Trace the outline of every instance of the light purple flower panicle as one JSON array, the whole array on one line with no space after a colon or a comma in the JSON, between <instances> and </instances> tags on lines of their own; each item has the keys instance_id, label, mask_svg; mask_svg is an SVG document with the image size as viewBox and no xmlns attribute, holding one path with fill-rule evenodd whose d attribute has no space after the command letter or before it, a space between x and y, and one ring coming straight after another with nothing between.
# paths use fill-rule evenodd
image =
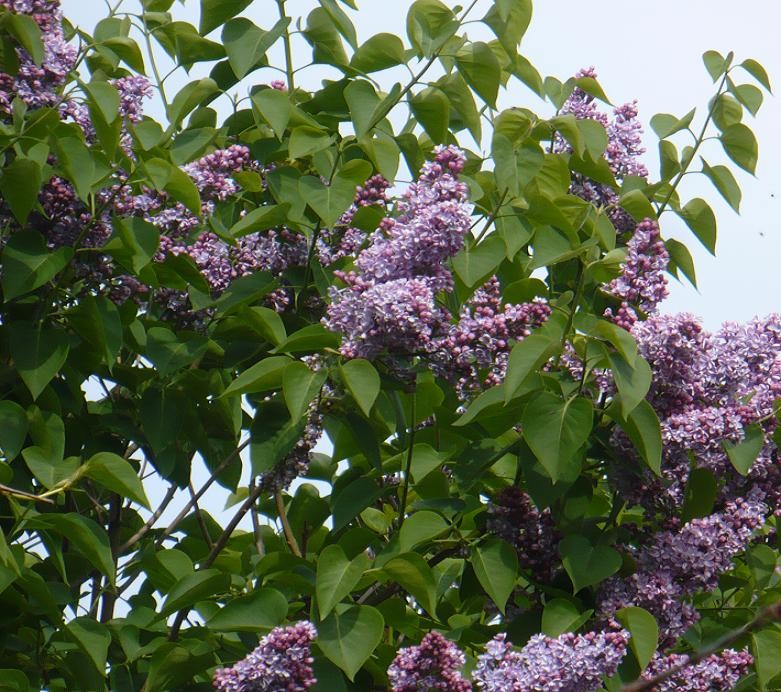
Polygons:
<instances>
[{"instance_id":1,"label":"light purple flower panicle","mask_svg":"<svg viewBox=\"0 0 781 692\"><path fill-rule=\"evenodd\" d=\"M425 691L432 692L439 690L450 692L469 692L472 688L471 683L461 676L460 669L465 665L465 657L455 644L437 632L428 632L419 645L400 649L387 671L392 692L412 692Z\"/></svg>"}]
</instances>

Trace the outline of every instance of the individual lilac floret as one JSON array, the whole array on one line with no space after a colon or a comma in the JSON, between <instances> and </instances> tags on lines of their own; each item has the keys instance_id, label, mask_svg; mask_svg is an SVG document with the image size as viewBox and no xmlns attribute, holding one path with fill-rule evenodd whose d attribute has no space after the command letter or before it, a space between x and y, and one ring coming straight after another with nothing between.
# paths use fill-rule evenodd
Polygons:
<instances>
[{"instance_id":1,"label":"individual lilac floret","mask_svg":"<svg viewBox=\"0 0 781 692\"><path fill-rule=\"evenodd\" d=\"M246 657L231 667L218 669L214 674L213 687L221 692L297 692L309 689L316 684L312 667L313 660L310 647L317 634L315 627L309 621L302 621L292 626L275 628L267 635L261 639L258 647Z\"/></svg>"},{"instance_id":2,"label":"individual lilac floret","mask_svg":"<svg viewBox=\"0 0 781 692\"><path fill-rule=\"evenodd\" d=\"M694 664L685 667L654 686L656 692L708 692L733 690L741 678L746 675L754 659L746 650L740 651L726 649L717 654L713 654ZM670 669L686 664L689 656L678 654L664 656L656 655L642 675L643 680L650 680Z\"/></svg>"},{"instance_id":3,"label":"individual lilac floret","mask_svg":"<svg viewBox=\"0 0 781 692\"><path fill-rule=\"evenodd\" d=\"M473 674L477 687L488 692L592 692L601 687L603 677L612 677L625 654L630 634L616 625L606 631L583 634L565 633L554 639L541 634L534 635L520 651L516 651L507 643L504 633L498 635L486 645L486 652L478 657L478 663Z\"/></svg>"},{"instance_id":4,"label":"individual lilac floret","mask_svg":"<svg viewBox=\"0 0 781 692\"><path fill-rule=\"evenodd\" d=\"M419 645L400 649L387 671L392 692L412 692L440 690L450 692L468 692L472 690L471 683L461 676L460 669L465 665L465 657L455 644L437 632L428 632Z\"/></svg>"},{"instance_id":5,"label":"individual lilac floret","mask_svg":"<svg viewBox=\"0 0 781 692\"><path fill-rule=\"evenodd\" d=\"M60 97L59 92L76 63L76 49L65 41L62 26L62 14L59 0L0 0L0 6L15 13L29 15L40 26L45 58L40 66L36 65L29 54L22 48L16 49L19 60L18 73L13 76L0 72L0 111L9 114L12 100L18 96L30 109L56 105Z\"/></svg>"},{"instance_id":6,"label":"individual lilac floret","mask_svg":"<svg viewBox=\"0 0 781 692\"><path fill-rule=\"evenodd\" d=\"M605 290L622 301L618 312L614 317L610 309L604 315L612 320L629 331L638 318L634 308L638 308L647 314L653 312L657 306L668 294L666 272L669 261L669 254L662 240L657 222L651 219L645 219L637 225L627 245L627 256L621 267L621 274L607 285Z\"/></svg>"},{"instance_id":7,"label":"individual lilac floret","mask_svg":"<svg viewBox=\"0 0 781 692\"><path fill-rule=\"evenodd\" d=\"M465 402L484 388L499 384L504 380L510 351L514 343L522 340L531 334L532 330L542 325L551 314L551 309L544 299L536 299L532 302L521 304L503 304L500 284L495 276L486 283L463 306L457 323L450 326L446 335L438 339L433 348L437 373L455 383L460 399Z\"/></svg>"},{"instance_id":8,"label":"individual lilac floret","mask_svg":"<svg viewBox=\"0 0 781 692\"><path fill-rule=\"evenodd\" d=\"M698 618L697 612L684 600L698 592L715 588L719 576L731 568L733 558L744 551L750 543L755 530L764 524L768 510L765 504L754 499L740 499L727 503L723 511L706 517L693 519L678 530L668 530L655 534L649 545L636 549L637 572L626 579L615 577L605 582L600 592L599 613L607 619L622 607L635 605L647 609L656 617L660 628L660 640L663 646L671 646Z\"/></svg>"}]
</instances>

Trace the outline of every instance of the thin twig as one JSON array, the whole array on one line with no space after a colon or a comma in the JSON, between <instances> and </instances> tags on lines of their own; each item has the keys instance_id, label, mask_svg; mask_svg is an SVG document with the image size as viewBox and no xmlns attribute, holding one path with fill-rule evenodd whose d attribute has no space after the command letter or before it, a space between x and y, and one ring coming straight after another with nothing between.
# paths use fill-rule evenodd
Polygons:
<instances>
[{"instance_id":1,"label":"thin twig","mask_svg":"<svg viewBox=\"0 0 781 692\"><path fill-rule=\"evenodd\" d=\"M275 502L286 540L293 554L298 557L303 557L295 536L289 523L286 511L284 504L284 500L280 491L275 491Z\"/></svg>"},{"instance_id":2,"label":"thin twig","mask_svg":"<svg viewBox=\"0 0 781 692\"><path fill-rule=\"evenodd\" d=\"M132 536L123 544L118 549L118 554L122 554L132 547L148 533L170 503L177 489L176 485L172 484L169 488L163 499L147 522Z\"/></svg>"}]
</instances>

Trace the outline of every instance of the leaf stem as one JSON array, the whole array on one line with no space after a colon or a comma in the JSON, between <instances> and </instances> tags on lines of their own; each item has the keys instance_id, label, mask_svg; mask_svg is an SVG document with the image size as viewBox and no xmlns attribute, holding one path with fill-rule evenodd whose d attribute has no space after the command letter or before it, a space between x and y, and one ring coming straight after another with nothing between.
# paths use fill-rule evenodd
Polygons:
<instances>
[{"instance_id":1,"label":"leaf stem","mask_svg":"<svg viewBox=\"0 0 781 692\"><path fill-rule=\"evenodd\" d=\"M303 557L295 536L290 525L285 508L284 501L281 491L275 491L275 502L279 517L287 543L290 548L292 553L297 557Z\"/></svg>"}]
</instances>

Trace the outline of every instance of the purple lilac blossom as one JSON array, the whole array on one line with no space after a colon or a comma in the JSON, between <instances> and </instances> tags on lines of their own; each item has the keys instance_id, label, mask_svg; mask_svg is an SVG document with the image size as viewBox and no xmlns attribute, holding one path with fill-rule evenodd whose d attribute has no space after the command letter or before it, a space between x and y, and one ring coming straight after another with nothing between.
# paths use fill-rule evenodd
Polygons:
<instances>
[{"instance_id":1,"label":"purple lilac blossom","mask_svg":"<svg viewBox=\"0 0 781 692\"><path fill-rule=\"evenodd\" d=\"M741 678L746 675L754 659L746 650L740 651L726 649L717 654L713 654L694 664L687 666L654 686L655 692L724 692L734 689ZM643 680L650 680L670 669L686 664L688 656L680 654L671 654L666 656L656 655L642 675Z\"/></svg>"},{"instance_id":2,"label":"purple lilac blossom","mask_svg":"<svg viewBox=\"0 0 781 692\"><path fill-rule=\"evenodd\" d=\"M477 687L488 692L593 692L601 687L603 676L612 677L626 652L630 634L616 625L608 630L583 634L565 633L554 639L541 634L534 635L520 651L514 650L506 640L506 636L502 633L486 644L485 653L478 657L478 662L473 674Z\"/></svg>"},{"instance_id":3,"label":"purple lilac blossom","mask_svg":"<svg viewBox=\"0 0 781 692\"><path fill-rule=\"evenodd\" d=\"M433 338L441 333L450 318L449 313L437 304L436 293L452 289L452 275L442 262L460 251L470 224L470 211L466 199L466 186L454 177L463 169L463 154L453 147L439 147L434 160L425 164L417 182L407 190L398 205L399 217L383 219L380 230L371 235L370 243L356 258L356 271L335 273L347 284L343 290L332 289L331 301L324 324L343 335L341 350L346 357L374 358L384 351L406 355L430 351Z\"/></svg>"},{"instance_id":4,"label":"purple lilac blossom","mask_svg":"<svg viewBox=\"0 0 781 692\"><path fill-rule=\"evenodd\" d=\"M501 288L497 277L492 277L463 306L457 323L450 325L445 335L437 339L432 348L436 372L442 376L455 382L460 399L464 402L485 388L499 384L504 380L510 351L514 343L522 340L548 319L551 311L545 299L536 299L531 303L502 305Z\"/></svg>"},{"instance_id":5,"label":"purple lilac blossom","mask_svg":"<svg viewBox=\"0 0 781 692\"><path fill-rule=\"evenodd\" d=\"M30 108L37 108L56 105L60 99L60 92L76 62L76 49L65 41L62 26L62 14L59 0L0 0L0 6L12 12L31 16L41 29L41 36L44 48L44 59L40 66L36 66L29 54L22 48L16 49L19 60L19 67L16 75L0 73L0 112L9 113L12 101L18 97Z\"/></svg>"},{"instance_id":6,"label":"purple lilac blossom","mask_svg":"<svg viewBox=\"0 0 781 692\"><path fill-rule=\"evenodd\" d=\"M681 527L660 532L654 535L649 544L633 551L638 570L628 578L613 577L604 583L600 591L599 612L603 618L610 618L618 610L626 606L642 606L655 616L660 628L660 642L663 649L671 646L699 617L697 611L685 600L698 592L715 589L719 576L731 568L733 558L744 551L750 542L755 530L764 524L768 507L756 499L738 499L728 503L722 512L694 519Z\"/></svg>"},{"instance_id":7,"label":"purple lilac blossom","mask_svg":"<svg viewBox=\"0 0 781 692\"><path fill-rule=\"evenodd\" d=\"M312 667L313 660L310 647L317 634L315 627L309 621L301 621L292 626L275 628L267 635L260 640L258 647L246 657L229 668L218 668L212 679L214 688L221 692L301 692L310 688L316 683Z\"/></svg>"},{"instance_id":8,"label":"purple lilac blossom","mask_svg":"<svg viewBox=\"0 0 781 692\"><path fill-rule=\"evenodd\" d=\"M449 692L471 692L472 684L461 676L460 669L465 665L465 657L455 644L437 632L428 632L419 645L400 649L387 671L392 692L444 691Z\"/></svg>"},{"instance_id":9,"label":"purple lilac blossom","mask_svg":"<svg viewBox=\"0 0 781 692\"><path fill-rule=\"evenodd\" d=\"M549 583L559 564L558 545L560 538L551 514L550 508L538 509L527 494L516 486L510 486L500 491L488 507L487 531L501 538L515 548L521 567L529 570L537 581Z\"/></svg>"},{"instance_id":10,"label":"purple lilac blossom","mask_svg":"<svg viewBox=\"0 0 781 692\"><path fill-rule=\"evenodd\" d=\"M647 314L654 312L659 303L668 295L666 271L669 260L669 254L661 238L659 227L656 221L647 218L637 225L627 245L627 256L621 267L621 274L605 287L606 291L622 301L615 317L609 308L604 315L629 331L638 319L636 307Z\"/></svg>"}]
</instances>

